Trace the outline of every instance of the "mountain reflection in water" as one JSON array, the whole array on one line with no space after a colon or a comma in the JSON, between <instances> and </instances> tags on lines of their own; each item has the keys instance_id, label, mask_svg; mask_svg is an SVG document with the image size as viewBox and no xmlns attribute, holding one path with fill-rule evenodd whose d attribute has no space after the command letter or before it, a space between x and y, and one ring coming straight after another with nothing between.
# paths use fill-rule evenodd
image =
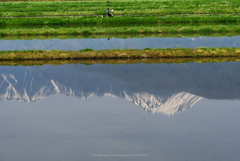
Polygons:
<instances>
[{"instance_id":1,"label":"mountain reflection in water","mask_svg":"<svg viewBox=\"0 0 240 161\"><path fill-rule=\"evenodd\" d=\"M115 65L100 65L102 64L86 65L78 64L78 65L40 66L25 67L19 66L15 67L5 66L0 66L0 100L16 100L28 102L40 101L48 96L58 93L68 96L73 96L82 99L86 99L92 96L103 96L122 97L139 106L145 110L153 113L157 112L161 112L167 115L174 115L175 113L183 111L191 107L197 102L204 98L213 99L233 99L238 100L240 97L240 77L239 72L240 66L240 62L210 63L201 64L197 63L177 64L135 64L127 65L123 64Z\"/></svg>"}]
</instances>

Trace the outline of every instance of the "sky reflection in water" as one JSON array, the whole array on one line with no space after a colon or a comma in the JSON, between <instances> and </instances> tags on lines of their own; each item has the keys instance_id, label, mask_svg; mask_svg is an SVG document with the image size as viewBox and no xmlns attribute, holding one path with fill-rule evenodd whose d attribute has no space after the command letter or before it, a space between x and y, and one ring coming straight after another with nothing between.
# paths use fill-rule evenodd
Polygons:
<instances>
[{"instance_id":1,"label":"sky reflection in water","mask_svg":"<svg viewBox=\"0 0 240 161\"><path fill-rule=\"evenodd\" d=\"M190 37L174 38L170 37L164 38L159 38L155 37L149 38L128 38L124 39L118 38L112 38L84 39L66 39L60 40L62 39L30 40L0 40L0 50L24 50L28 49L43 50L54 50L52 49L59 50L80 50L84 49L89 48L96 50L111 49L133 49L156 48L173 48L180 47L187 48L210 47L240 47L240 37L238 36L226 37L228 36L218 37L205 37L201 36L199 37Z\"/></svg>"},{"instance_id":2,"label":"sky reflection in water","mask_svg":"<svg viewBox=\"0 0 240 161\"><path fill-rule=\"evenodd\" d=\"M185 160L239 160L240 141L238 124L240 120L239 114L240 78L239 72L240 62L225 63L211 63L201 64L197 63L177 64L157 64L103 65L99 64L91 65L83 65L37 66L27 67L19 66L15 67L1 66L0 87L1 107L0 125L1 129L0 136L0 160L18 160L22 161L31 160L77 160ZM129 154L125 159L122 154ZM118 154L111 157L112 154ZM137 156L133 154L142 154Z\"/></svg>"}]
</instances>

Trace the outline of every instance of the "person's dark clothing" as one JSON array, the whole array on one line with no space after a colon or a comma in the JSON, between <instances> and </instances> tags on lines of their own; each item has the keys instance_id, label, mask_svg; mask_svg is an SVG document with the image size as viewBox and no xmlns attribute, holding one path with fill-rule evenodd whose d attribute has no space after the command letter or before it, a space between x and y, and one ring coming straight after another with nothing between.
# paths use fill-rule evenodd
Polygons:
<instances>
[{"instance_id":1,"label":"person's dark clothing","mask_svg":"<svg viewBox=\"0 0 240 161\"><path fill-rule=\"evenodd\" d=\"M108 9L106 12L106 13L109 18L111 15Z\"/></svg>"}]
</instances>

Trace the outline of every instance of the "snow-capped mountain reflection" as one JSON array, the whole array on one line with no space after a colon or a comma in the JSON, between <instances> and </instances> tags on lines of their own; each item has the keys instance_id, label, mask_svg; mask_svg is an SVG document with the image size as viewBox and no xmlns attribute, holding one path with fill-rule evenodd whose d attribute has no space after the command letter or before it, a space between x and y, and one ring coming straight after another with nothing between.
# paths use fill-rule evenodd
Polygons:
<instances>
[{"instance_id":1,"label":"snow-capped mountain reflection","mask_svg":"<svg viewBox=\"0 0 240 161\"><path fill-rule=\"evenodd\" d=\"M134 93L131 95L127 95L126 93L125 98L128 100L141 107L146 111L148 111L152 113L160 112L165 114L168 115L174 115L175 113L184 111L189 108L202 99L202 97L193 95L194 94L187 93L185 92L181 92L165 98L155 95L144 92L145 93Z\"/></svg>"},{"instance_id":2,"label":"snow-capped mountain reflection","mask_svg":"<svg viewBox=\"0 0 240 161\"><path fill-rule=\"evenodd\" d=\"M240 77L239 73L240 65L239 61L230 63L212 63L200 64L196 63L186 64L159 64L153 65L149 64L119 65L102 65L98 64L92 65L84 65L80 64L76 65L44 66L23 67L21 66L16 67L0 66L0 100L15 100L27 102L32 102L39 101L53 94L60 93L63 95L76 97L83 100L95 96L102 96L121 97L139 106L146 111L153 113L159 112L170 115L183 111L191 107L203 98L216 99L230 99L239 100L240 96Z\"/></svg>"},{"instance_id":3,"label":"snow-capped mountain reflection","mask_svg":"<svg viewBox=\"0 0 240 161\"><path fill-rule=\"evenodd\" d=\"M72 88L65 85L61 83L56 80L50 79L52 80L42 79L40 87L34 83L39 83L39 80L41 80L41 75L35 73L35 78L32 74L32 72L30 69L26 69L23 76L19 78L11 74L1 74L0 82L1 80L0 89L0 100L15 100L27 102L32 102L39 101L47 97L56 93L60 93L67 96L72 96L76 97L80 99L86 99L95 95L98 96L103 96L98 94L98 92L94 91L86 91ZM203 98L198 96L184 92L177 93L167 97L157 95L144 92L138 92L136 93L132 92L128 92L123 89L123 91L117 95L114 94L109 91L103 94L105 96L118 97L122 97L139 106L145 110L152 113L161 112L167 115L174 115L175 113L183 111L193 106L197 102ZM29 77L31 74L32 78Z\"/></svg>"}]
</instances>

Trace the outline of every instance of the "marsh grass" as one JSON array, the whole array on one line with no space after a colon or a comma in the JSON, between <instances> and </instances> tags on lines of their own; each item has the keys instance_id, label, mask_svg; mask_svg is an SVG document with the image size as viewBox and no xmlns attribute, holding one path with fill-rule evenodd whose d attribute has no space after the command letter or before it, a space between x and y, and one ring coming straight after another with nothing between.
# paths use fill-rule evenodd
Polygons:
<instances>
[{"instance_id":1,"label":"marsh grass","mask_svg":"<svg viewBox=\"0 0 240 161\"><path fill-rule=\"evenodd\" d=\"M127 39L130 38L163 38L170 37L174 38L191 37L201 37L199 36L208 37L221 37L225 36L229 37L236 36L240 36L240 32L236 33L231 32L213 33L184 33L176 34L173 32L174 33L160 34L127 34L109 35L51 35L33 36L8 36L0 37L0 40L31 40L35 39L39 40L43 40L62 39L60 40L69 39L90 39L105 38L105 39L114 37L115 38Z\"/></svg>"},{"instance_id":2,"label":"marsh grass","mask_svg":"<svg viewBox=\"0 0 240 161\"><path fill-rule=\"evenodd\" d=\"M54 60L77 59L126 59L161 58L198 58L203 57L201 58L216 57L240 57L240 48L199 48L195 49L183 48L153 49L147 48L143 50L130 49L118 50L120 49L108 50L95 51L88 49L77 51L69 51L49 50L45 51L41 50L35 50L13 51L0 51L0 60Z\"/></svg>"}]
</instances>

